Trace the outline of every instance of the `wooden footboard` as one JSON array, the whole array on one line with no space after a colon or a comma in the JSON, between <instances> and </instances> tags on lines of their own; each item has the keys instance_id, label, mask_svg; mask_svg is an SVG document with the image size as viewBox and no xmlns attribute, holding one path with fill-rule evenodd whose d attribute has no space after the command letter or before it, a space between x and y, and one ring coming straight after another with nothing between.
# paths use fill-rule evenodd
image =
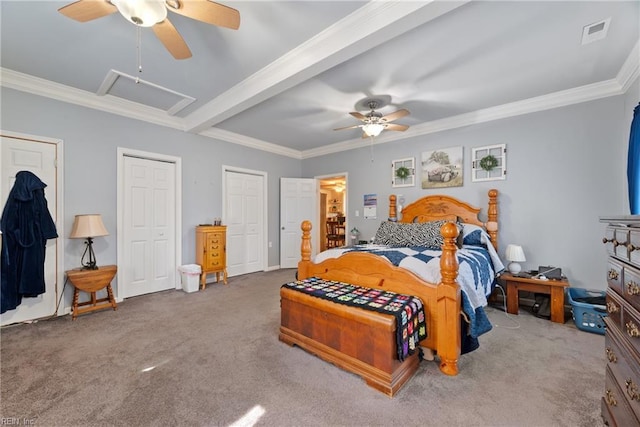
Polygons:
<instances>
[{"instance_id":1,"label":"wooden footboard","mask_svg":"<svg viewBox=\"0 0 640 427\"><path fill-rule=\"evenodd\" d=\"M302 224L301 260L298 265L298 278L303 279L314 276L330 280L335 280L417 296L422 299L425 309L428 337L420 344L437 352L440 359L440 370L447 375L458 375L458 360L461 353L461 290L457 281L458 269L456 239L458 235L458 228L452 223L447 223L440 228L444 239L443 251L440 262L442 283L434 284L426 282L410 271L395 266L388 261L378 256L361 252L349 252L337 258L329 259L315 265L311 260L311 223L305 220ZM493 245L497 250L498 222L497 190L491 188L488 192L487 222L481 221L478 216L480 209L460 200L444 195L432 195L424 197L406 206L402 211L400 222L422 222L443 219L468 223L483 226L489 234ZM389 219L397 222L396 207L396 197L391 195L389 206Z\"/></svg>"},{"instance_id":2,"label":"wooden footboard","mask_svg":"<svg viewBox=\"0 0 640 427\"><path fill-rule=\"evenodd\" d=\"M305 220L302 225L302 259L298 265L298 280L315 276L330 280L337 280L368 287L417 296L424 302L428 337L420 344L436 351L440 358L440 370L446 374L455 376L458 372L457 362L460 355L461 341L460 311L461 307L461 292L456 280L458 269L458 264L455 254L457 248L455 242L459 231L453 223L446 223L441 230L445 240L441 262L442 282L436 285L424 281L412 272L395 266L381 257L361 252L349 252L337 258L329 259L319 264L311 263L311 223Z\"/></svg>"}]
</instances>

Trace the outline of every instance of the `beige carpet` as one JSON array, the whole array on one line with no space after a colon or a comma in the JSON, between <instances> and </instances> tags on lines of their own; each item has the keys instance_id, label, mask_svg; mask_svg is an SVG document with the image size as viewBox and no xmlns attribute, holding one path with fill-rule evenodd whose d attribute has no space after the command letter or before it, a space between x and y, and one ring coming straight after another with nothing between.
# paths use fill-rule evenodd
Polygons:
<instances>
[{"instance_id":1,"label":"beige carpet","mask_svg":"<svg viewBox=\"0 0 640 427\"><path fill-rule=\"evenodd\" d=\"M435 362L422 361L418 372L393 400L367 386L362 379L278 340L279 314L279 285L295 277L292 269L230 278L228 286L210 284L205 291L190 293L170 291L124 300L116 312L109 310L83 315L73 322L70 316L3 328L0 335L1 391L0 417L32 421L38 426L169 426L227 426L233 424L267 426L588 426L601 425L600 400L604 390L604 336L577 330L570 319L563 326L523 313L507 317L499 308L489 308L489 316L496 327L481 337L481 348L460 358L460 375L450 378L440 373Z\"/></svg>"}]
</instances>

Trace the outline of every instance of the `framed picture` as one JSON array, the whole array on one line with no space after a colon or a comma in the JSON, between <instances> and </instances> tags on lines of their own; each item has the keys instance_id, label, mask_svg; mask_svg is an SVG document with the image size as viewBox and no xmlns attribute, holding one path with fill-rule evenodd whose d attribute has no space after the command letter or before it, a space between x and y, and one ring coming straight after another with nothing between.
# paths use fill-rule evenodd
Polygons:
<instances>
[{"instance_id":1,"label":"framed picture","mask_svg":"<svg viewBox=\"0 0 640 427\"><path fill-rule=\"evenodd\" d=\"M414 156L413 157L395 160L392 161L392 187L409 187L415 185L415 160Z\"/></svg>"},{"instance_id":2,"label":"framed picture","mask_svg":"<svg viewBox=\"0 0 640 427\"><path fill-rule=\"evenodd\" d=\"M472 181L476 182L498 180L502 180L506 179L506 144L498 144L483 147L473 148L471 157L472 175Z\"/></svg>"},{"instance_id":3,"label":"framed picture","mask_svg":"<svg viewBox=\"0 0 640 427\"><path fill-rule=\"evenodd\" d=\"M463 186L463 147L454 147L452 148L440 149L432 151L423 152L421 161L422 181L422 188L427 189Z\"/></svg>"}]
</instances>

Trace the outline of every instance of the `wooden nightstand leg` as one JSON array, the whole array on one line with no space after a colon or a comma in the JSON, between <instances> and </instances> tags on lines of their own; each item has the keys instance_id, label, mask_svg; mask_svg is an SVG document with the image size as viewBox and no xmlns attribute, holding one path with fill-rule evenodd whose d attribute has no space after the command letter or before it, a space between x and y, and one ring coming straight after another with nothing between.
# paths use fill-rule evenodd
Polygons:
<instances>
[{"instance_id":1,"label":"wooden nightstand leg","mask_svg":"<svg viewBox=\"0 0 640 427\"><path fill-rule=\"evenodd\" d=\"M551 287L551 295L550 293L551 301L551 321L559 323L564 323L564 287Z\"/></svg>"},{"instance_id":2,"label":"wooden nightstand leg","mask_svg":"<svg viewBox=\"0 0 640 427\"><path fill-rule=\"evenodd\" d=\"M223 271L223 281L226 286L227 284L227 272L226 267Z\"/></svg>"},{"instance_id":3,"label":"wooden nightstand leg","mask_svg":"<svg viewBox=\"0 0 640 427\"><path fill-rule=\"evenodd\" d=\"M78 313L77 314L78 306L78 302L79 292L77 288L75 288L74 291L73 301L72 316L72 321L75 321L77 317Z\"/></svg>"},{"instance_id":4,"label":"wooden nightstand leg","mask_svg":"<svg viewBox=\"0 0 640 427\"><path fill-rule=\"evenodd\" d=\"M200 289L203 290L205 289L206 285L206 273L204 272L202 272L200 276Z\"/></svg>"},{"instance_id":5,"label":"wooden nightstand leg","mask_svg":"<svg viewBox=\"0 0 640 427\"><path fill-rule=\"evenodd\" d=\"M509 314L513 314L517 315L519 310L519 300L518 289L517 285L512 282L506 282L507 306L507 311Z\"/></svg>"}]
</instances>

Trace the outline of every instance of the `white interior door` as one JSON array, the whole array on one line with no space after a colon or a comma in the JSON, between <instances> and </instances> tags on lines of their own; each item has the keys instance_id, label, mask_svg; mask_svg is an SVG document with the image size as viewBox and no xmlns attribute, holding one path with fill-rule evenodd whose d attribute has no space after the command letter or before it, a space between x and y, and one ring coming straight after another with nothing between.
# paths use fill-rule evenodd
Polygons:
<instances>
[{"instance_id":1,"label":"white interior door","mask_svg":"<svg viewBox=\"0 0 640 427\"><path fill-rule=\"evenodd\" d=\"M260 175L230 171L225 171L225 223L227 227L227 267L228 277L264 270L264 261L263 256L265 244L264 219L264 177Z\"/></svg>"},{"instance_id":2,"label":"white interior door","mask_svg":"<svg viewBox=\"0 0 640 427\"><path fill-rule=\"evenodd\" d=\"M317 227L316 221L317 217L317 182L315 179L281 178L280 193L280 268L296 268L300 258L300 247L302 231L300 227L303 220L308 220L312 221L313 226ZM312 237L312 251L317 251L317 245ZM312 230L312 236L318 235Z\"/></svg>"},{"instance_id":3,"label":"white interior door","mask_svg":"<svg viewBox=\"0 0 640 427\"><path fill-rule=\"evenodd\" d=\"M3 209L18 172L24 170L32 172L47 184L45 191L48 207L54 222L58 225L57 210L57 144L2 136L1 143L0 165L1 173L0 203ZM46 244L45 263L45 293L33 298L23 298L21 304L16 309L7 311L0 316L0 323L3 325L31 320L53 315L55 312L58 293L57 284L57 249L58 239L49 239Z\"/></svg>"},{"instance_id":4,"label":"white interior door","mask_svg":"<svg viewBox=\"0 0 640 427\"><path fill-rule=\"evenodd\" d=\"M122 270L123 283L118 283L123 298L175 288L177 270L175 248L175 206L176 200L175 163L124 156L124 192L123 215L124 239L122 263L118 268Z\"/></svg>"}]
</instances>

